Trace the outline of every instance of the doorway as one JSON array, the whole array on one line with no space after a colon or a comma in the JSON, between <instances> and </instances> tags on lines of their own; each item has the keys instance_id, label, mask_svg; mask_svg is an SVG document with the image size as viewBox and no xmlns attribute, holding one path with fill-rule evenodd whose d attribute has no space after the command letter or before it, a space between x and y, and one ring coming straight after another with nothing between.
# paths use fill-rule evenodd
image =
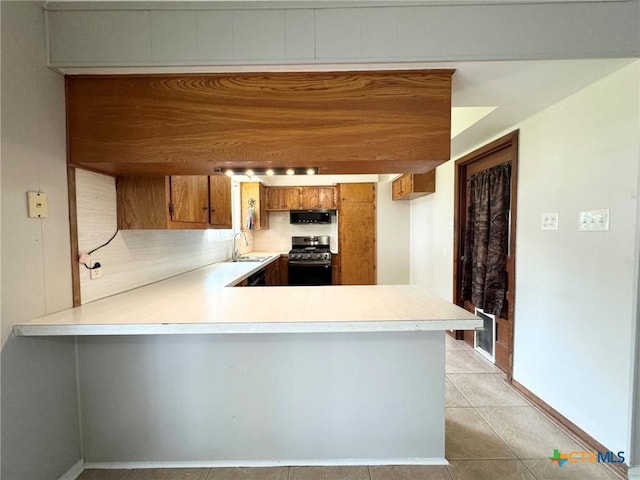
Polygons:
<instances>
[{"instance_id":1,"label":"doorway","mask_svg":"<svg viewBox=\"0 0 640 480\"><path fill-rule=\"evenodd\" d=\"M455 166L454 223L454 260L453 293L454 303L474 313L479 306L472 301L469 294L468 278L470 255L470 239L467 228L469 222L469 203L472 197L470 182L478 178L479 174L488 174L493 171L510 170L509 183L505 186L508 199L505 203L504 219L506 234L504 253L500 258L499 265L500 274L504 279L503 289L498 291L498 302L492 302L493 313L480 310L480 315L485 321L487 328L476 338L475 331L455 331L455 338L464 340L472 346L479 344L481 353L490 355L496 366L506 373L510 382L512 377L514 332L515 278L516 232L518 152L518 131L514 131L476 150L457 160ZM465 254L468 260L465 264Z\"/></svg>"}]
</instances>

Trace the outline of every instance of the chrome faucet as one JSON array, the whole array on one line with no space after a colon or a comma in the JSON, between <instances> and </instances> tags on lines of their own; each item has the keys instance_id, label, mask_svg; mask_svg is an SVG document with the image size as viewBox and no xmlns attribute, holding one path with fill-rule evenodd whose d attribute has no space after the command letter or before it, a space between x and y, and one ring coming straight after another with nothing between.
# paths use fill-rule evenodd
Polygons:
<instances>
[{"instance_id":1,"label":"chrome faucet","mask_svg":"<svg viewBox=\"0 0 640 480\"><path fill-rule=\"evenodd\" d=\"M239 236L240 236L244 239L245 245L245 247L249 245L248 241L244 232L240 231L241 232L236 233L233 238L233 243L232 248L233 246L232 255L232 260L235 261L239 258L240 254L238 249L236 246L236 241Z\"/></svg>"}]
</instances>

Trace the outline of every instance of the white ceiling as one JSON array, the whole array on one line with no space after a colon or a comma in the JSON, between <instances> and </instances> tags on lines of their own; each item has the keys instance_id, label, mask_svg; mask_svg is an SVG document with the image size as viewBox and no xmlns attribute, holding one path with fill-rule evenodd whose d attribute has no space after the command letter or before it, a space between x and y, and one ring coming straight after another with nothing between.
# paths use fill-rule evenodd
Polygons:
<instances>
[{"instance_id":1,"label":"white ceiling","mask_svg":"<svg viewBox=\"0 0 640 480\"><path fill-rule=\"evenodd\" d=\"M452 94L452 107L494 106L498 107L452 139L452 158L458 157L479 145L515 126L522 121L580 90L637 59L603 59L597 60L510 61L500 62L467 62L460 64L450 64L456 71L453 77ZM452 130L456 130L456 126L452 124Z\"/></svg>"}]
</instances>

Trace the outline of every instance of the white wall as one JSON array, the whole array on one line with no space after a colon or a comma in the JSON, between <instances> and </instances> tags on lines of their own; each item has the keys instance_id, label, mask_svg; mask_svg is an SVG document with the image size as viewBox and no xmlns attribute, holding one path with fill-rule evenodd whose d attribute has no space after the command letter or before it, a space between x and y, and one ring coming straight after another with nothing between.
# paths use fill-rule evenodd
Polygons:
<instances>
[{"instance_id":1,"label":"white wall","mask_svg":"<svg viewBox=\"0 0 640 480\"><path fill-rule=\"evenodd\" d=\"M91 281L88 268L80 267L81 298L84 303L118 293L229 258L231 254L232 230L121 230L111 243L91 255L91 260L99 260L102 266L102 277ZM76 186L79 252L88 252L107 241L117 229L117 210L115 180L112 176L76 169Z\"/></svg>"},{"instance_id":2,"label":"white wall","mask_svg":"<svg viewBox=\"0 0 640 480\"><path fill-rule=\"evenodd\" d=\"M637 61L524 122L520 132L520 146L516 281L514 378L611 450L629 450L628 412L630 395L631 341L635 328L632 313L636 297L634 272L636 257L638 170L640 155L639 67ZM578 211L609 207L611 214L611 229L607 232L577 232ZM540 231L540 214L544 212L559 212L559 231Z\"/></svg>"},{"instance_id":3,"label":"white wall","mask_svg":"<svg viewBox=\"0 0 640 480\"><path fill-rule=\"evenodd\" d=\"M73 339L44 338L40 339L16 338L11 335L11 325L72 306L69 254L69 226L68 221L63 78L45 67L44 16L41 7L34 2L1 2L1 23L2 169L1 179L2 267L2 358L1 393L2 431L1 448L2 456L1 475L3 479L51 480L59 477L80 460L80 449L76 389L75 348ZM27 218L26 192L40 190L48 195L50 216L42 220Z\"/></svg>"},{"instance_id":4,"label":"white wall","mask_svg":"<svg viewBox=\"0 0 640 480\"><path fill-rule=\"evenodd\" d=\"M453 256L452 258L453 239L454 161L450 160L436 168L436 189L433 194L413 200L411 204L410 221L411 255L411 283L422 286L445 299L452 301Z\"/></svg>"},{"instance_id":5,"label":"white wall","mask_svg":"<svg viewBox=\"0 0 640 480\"><path fill-rule=\"evenodd\" d=\"M520 129L517 242L514 378L609 449L629 451L629 409L631 400L632 340L635 330L634 307L637 295L635 291L638 177L640 157L639 67L637 61L508 130ZM411 220L411 282L431 288L445 298L452 298L452 235L448 225L453 217L453 160L437 168L436 193L412 203ZM611 230L607 232L577 232L578 211L608 207L611 212ZM559 231L540 231L540 213L559 212Z\"/></svg>"},{"instance_id":6,"label":"white wall","mask_svg":"<svg viewBox=\"0 0 640 480\"><path fill-rule=\"evenodd\" d=\"M377 284L409 284L410 266L409 260L410 256L410 215L411 203L407 201L392 201L392 195L391 184L396 175L381 175L380 181L377 186L377 271Z\"/></svg>"}]
</instances>

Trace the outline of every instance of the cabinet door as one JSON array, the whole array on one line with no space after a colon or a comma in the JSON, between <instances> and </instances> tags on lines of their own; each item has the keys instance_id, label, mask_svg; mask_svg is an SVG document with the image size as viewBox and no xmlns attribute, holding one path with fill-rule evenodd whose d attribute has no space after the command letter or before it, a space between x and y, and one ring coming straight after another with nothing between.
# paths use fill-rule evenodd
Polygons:
<instances>
[{"instance_id":1,"label":"cabinet door","mask_svg":"<svg viewBox=\"0 0 640 480\"><path fill-rule=\"evenodd\" d=\"M170 176L170 189L171 219L173 222L196 223L201 223L208 224L209 220L209 185L207 176L185 175L187 176Z\"/></svg>"},{"instance_id":2,"label":"cabinet door","mask_svg":"<svg viewBox=\"0 0 640 480\"><path fill-rule=\"evenodd\" d=\"M137 177L119 177L116 182L118 227L122 229L167 229L169 205L167 195L168 189L168 179L159 176L149 177L141 176Z\"/></svg>"},{"instance_id":3,"label":"cabinet door","mask_svg":"<svg viewBox=\"0 0 640 480\"><path fill-rule=\"evenodd\" d=\"M232 228L231 188L231 178L225 175L209 176L209 187L210 197L209 201L210 213L209 223L215 228Z\"/></svg>"},{"instance_id":4,"label":"cabinet door","mask_svg":"<svg viewBox=\"0 0 640 480\"><path fill-rule=\"evenodd\" d=\"M250 212L255 212L255 223L250 227L255 230L268 229L268 214L266 211L266 200L265 187L258 182L241 182L241 229L249 229L249 225L248 221Z\"/></svg>"},{"instance_id":5,"label":"cabinet door","mask_svg":"<svg viewBox=\"0 0 640 480\"><path fill-rule=\"evenodd\" d=\"M272 187L267 189L266 209L276 211L291 210L300 209L300 194L301 189L298 187Z\"/></svg>"},{"instance_id":6,"label":"cabinet door","mask_svg":"<svg viewBox=\"0 0 640 480\"><path fill-rule=\"evenodd\" d=\"M364 285L376 283L376 230L375 183L363 183L361 184L341 184L339 188L340 196L340 219L338 228L341 284L346 285Z\"/></svg>"},{"instance_id":7,"label":"cabinet door","mask_svg":"<svg viewBox=\"0 0 640 480\"><path fill-rule=\"evenodd\" d=\"M335 187L301 187L301 203L300 208L305 209L336 209L336 191Z\"/></svg>"},{"instance_id":8,"label":"cabinet door","mask_svg":"<svg viewBox=\"0 0 640 480\"><path fill-rule=\"evenodd\" d=\"M403 193L402 187L403 187L402 177L398 178L392 182L392 199L394 200L398 199L402 197Z\"/></svg>"}]
</instances>

